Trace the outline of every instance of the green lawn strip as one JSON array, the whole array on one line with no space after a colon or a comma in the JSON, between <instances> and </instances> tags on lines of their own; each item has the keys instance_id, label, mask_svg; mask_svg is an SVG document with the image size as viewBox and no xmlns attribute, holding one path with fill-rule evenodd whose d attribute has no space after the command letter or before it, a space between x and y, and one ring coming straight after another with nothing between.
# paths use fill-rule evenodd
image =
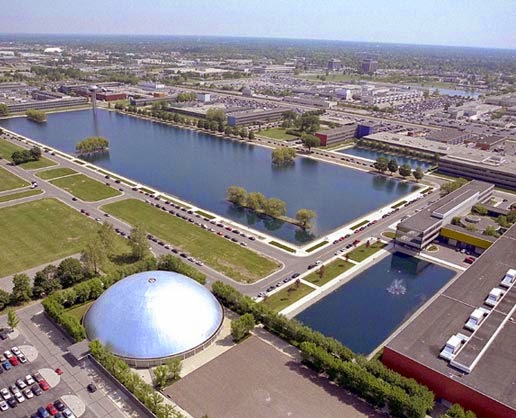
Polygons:
<instances>
[{"instance_id":1,"label":"green lawn strip","mask_svg":"<svg viewBox=\"0 0 516 418\"><path fill-rule=\"evenodd\" d=\"M200 215L210 220L215 218L216 217L212 215L205 212L201 210L196 210L195 213Z\"/></svg>"},{"instance_id":2,"label":"green lawn strip","mask_svg":"<svg viewBox=\"0 0 516 418\"><path fill-rule=\"evenodd\" d=\"M276 241L270 241L269 244L287 251L293 253L297 252L296 251L296 250L292 248L280 243Z\"/></svg>"},{"instance_id":3,"label":"green lawn strip","mask_svg":"<svg viewBox=\"0 0 516 418\"><path fill-rule=\"evenodd\" d=\"M26 181L14 174L0 167L0 191L10 190L28 186L29 185Z\"/></svg>"},{"instance_id":4,"label":"green lawn strip","mask_svg":"<svg viewBox=\"0 0 516 418\"><path fill-rule=\"evenodd\" d=\"M301 283L297 284L295 283L268 297L261 303L263 303L275 311L279 312L310 293L315 290L311 287L305 284Z\"/></svg>"},{"instance_id":5,"label":"green lawn strip","mask_svg":"<svg viewBox=\"0 0 516 418\"><path fill-rule=\"evenodd\" d=\"M141 201L133 199L128 199L103 206L103 210L133 225L140 224L145 230L209 265L211 267L238 281L251 283L268 275L279 267L276 262L239 245L225 239L147 204Z\"/></svg>"},{"instance_id":6,"label":"green lawn strip","mask_svg":"<svg viewBox=\"0 0 516 418\"><path fill-rule=\"evenodd\" d=\"M396 237L396 233L392 231L385 231L381 234L384 236L388 238L393 239Z\"/></svg>"},{"instance_id":7,"label":"green lawn strip","mask_svg":"<svg viewBox=\"0 0 516 418\"><path fill-rule=\"evenodd\" d=\"M131 186L136 186L136 183L130 181L114 175L103 170L99 169L97 170L96 167L91 166L87 166L92 168L105 175L107 175L116 180L120 180L120 181L125 183Z\"/></svg>"},{"instance_id":8,"label":"green lawn strip","mask_svg":"<svg viewBox=\"0 0 516 418\"><path fill-rule=\"evenodd\" d=\"M329 243L328 241L323 241L307 249L306 252L310 253L323 246Z\"/></svg>"},{"instance_id":9,"label":"green lawn strip","mask_svg":"<svg viewBox=\"0 0 516 418\"><path fill-rule=\"evenodd\" d=\"M51 181L52 184L65 190L81 200L89 202L102 200L111 197L117 196L121 194L118 190L97 181L83 174L79 174L57 179Z\"/></svg>"},{"instance_id":10,"label":"green lawn strip","mask_svg":"<svg viewBox=\"0 0 516 418\"><path fill-rule=\"evenodd\" d=\"M356 224L349 229L354 230L362 226L367 224L368 222L369 224L369 220L365 220L361 222L357 224Z\"/></svg>"},{"instance_id":11,"label":"green lawn strip","mask_svg":"<svg viewBox=\"0 0 516 418\"><path fill-rule=\"evenodd\" d=\"M59 201L54 199L41 199L0 209L0 260L0 277L29 269L54 260L78 253L83 249L85 244L97 231L98 224Z\"/></svg>"},{"instance_id":12,"label":"green lawn strip","mask_svg":"<svg viewBox=\"0 0 516 418\"><path fill-rule=\"evenodd\" d=\"M284 128L270 128L256 133L259 135L273 139L278 140L284 141L297 139L298 137L294 135L286 133L286 129Z\"/></svg>"},{"instance_id":13,"label":"green lawn strip","mask_svg":"<svg viewBox=\"0 0 516 418\"><path fill-rule=\"evenodd\" d=\"M22 151L26 149L1 138L0 140L0 157L12 162L11 155L16 151ZM56 163L43 157L38 161L32 161L21 164L19 166L25 169L33 169L42 168L54 165L56 165Z\"/></svg>"},{"instance_id":14,"label":"green lawn strip","mask_svg":"<svg viewBox=\"0 0 516 418\"><path fill-rule=\"evenodd\" d=\"M352 251L348 253L349 259L354 260L352 261L360 262L364 260L386 246L387 244L379 242L376 242L367 247L367 244L363 244Z\"/></svg>"},{"instance_id":15,"label":"green lawn strip","mask_svg":"<svg viewBox=\"0 0 516 418\"><path fill-rule=\"evenodd\" d=\"M143 191L145 193L154 194L155 192L149 189L142 187L140 187L139 190Z\"/></svg>"},{"instance_id":16,"label":"green lawn strip","mask_svg":"<svg viewBox=\"0 0 516 418\"><path fill-rule=\"evenodd\" d=\"M36 176L40 178L45 180L49 180L73 174L77 174L77 171L74 170L70 168L65 167L61 167L59 168L51 169L43 171L36 173Z\"/></svg>"},{"instance_id":17,"label":"green lawn strip","mask_svg":"<svg viewBox=\"0 0 516 418\"><path fill-rule=\"evenodd\" d=\"M76 317L79 321L82 321L82 319L85 314L89 308L94 302L95 301L91 301L78 305L74 305L73 307L66 309L66 312L71 315Z\"/></svg>"},{"instance_id":18,"label":"green lawn strip","mask_svg":"<svg viewBox=\"0 0 516 418\"><path fill-rule=\"evenodd\" d=\"M425 189L420 193L425 194L433 190L433 187L429 187Z\"/></svg>"},{"instance_id":19,"label":"green lawn strip","mask_svg":"<svg viewBox=\"0 0 516 418\"><path fill-rule=\"evenodd\" d=\"M24 191L23 191L2 196L0 196L0 203L23 198L43 193L44 192L40 189L32 189Z\"/></svg>"},{"instance_id":20,"label":"green lawn strip","mask_svg":"<svg viewBox=\"0 0 516 418\"><path fill-rule=\"evenodd\" d=\"M402 200L404 201L401 201L392 206L391 205L391 209L395 209L402 206L408 202L406 200Z\"/></svg>"},{"instance_id":21,"label":"green lawn strip","mask_svg":"<svg viewBox=\"0 0 516 418\"><path fill-rule=\"evenodd\" d=\"M318 269L314 271L303 279L314 284L318 286L321 286L338 276L352 267L356 265L341 259L337 259L332 262L324 266L322 278L319 275Z\"/></svg>"}]
</instances>

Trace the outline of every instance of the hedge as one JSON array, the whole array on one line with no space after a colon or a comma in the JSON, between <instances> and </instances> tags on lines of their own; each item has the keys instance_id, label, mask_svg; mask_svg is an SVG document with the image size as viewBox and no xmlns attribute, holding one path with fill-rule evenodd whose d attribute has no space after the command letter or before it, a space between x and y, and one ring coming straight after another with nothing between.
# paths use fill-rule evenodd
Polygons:
<instances>
[{"instance_id":1,"label":"hedge","mask_svg":"<svg viewBox=\"0 0 516 418\"><path fill-rule=\"evenodd\" d=\"M373 405L379 407L388 406L392 416L403 418L423 418L434 407L434 394L426 387L417 383L414 379L408 379L389 369L377 360L368 361L364 358L356 355L350 349L334 339L313 330L296 320L290 319L276 313L263 304L258 304L229 285L217 281L212 285L212 290L216 297L228 308L240 314L250 313L269 330L300 348L305 363L319 373L324 372L334 382L363 398Z\"/></svg>"}]
</instances>

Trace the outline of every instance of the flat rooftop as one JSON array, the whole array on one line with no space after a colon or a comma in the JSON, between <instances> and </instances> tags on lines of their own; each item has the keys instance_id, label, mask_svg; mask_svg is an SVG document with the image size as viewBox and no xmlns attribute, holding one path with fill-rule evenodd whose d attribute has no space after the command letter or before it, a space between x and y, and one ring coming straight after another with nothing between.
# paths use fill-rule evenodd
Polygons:
<instances>
[{"instance_id":1,"label":"flat rooftop","mask_svg":"<svg viewBox=\"0 0 516 418\"><path fill-rule=\"evenodd\" d=\"M511 228L487 250L416 318L386 346L390 349L407 357L474 390L493 398L516 410L516 351L514 347L516 339L516 317L514 309L516 302L516 286L508 290L499 304L494 308L475 333L465 329L464 325L473 311L479 307L490 308L483 303L491 290L499 285L509 268L516 268L516 225ZM468 373L453 366L447 361L439 357L440 352L449 338L458 333L471 337L455 357L454 362L469 366L472 370Z\"/></svg>"},{"instance_id":2,"label":"flat rooftop","mask_svg":"<svg viewBox=\"0 0 516 418\"><path fill-rule=\"evenodd\" d=\"M183 378L164 390L178 405L195 417L200 417L205 414L211 417L238 418L246 417L261 418L282 418L286 417L307 418L331 418L335 417L358 418L367 417L372 418L387 417L364 402L320 376L258 337L252 336Z\"/></svg>"}]
</instances>

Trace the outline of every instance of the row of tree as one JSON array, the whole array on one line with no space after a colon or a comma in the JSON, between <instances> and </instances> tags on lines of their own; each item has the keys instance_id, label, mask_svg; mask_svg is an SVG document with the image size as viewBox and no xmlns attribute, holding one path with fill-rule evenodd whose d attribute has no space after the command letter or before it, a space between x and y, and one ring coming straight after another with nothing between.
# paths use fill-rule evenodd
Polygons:
<instances>
[{"instance_id":1,"label":"row of tree","mask_svg":"<svg viewBox=\"0 0 516 418\"><path fill-rule=\"evenodd\" d=\"M12 162L17 165L32 161L39 161L41 157L42 153L40 147L34 146L29 150L25 149L20 151L16 151L12 153L11 158Z\"/></svg>"},{"instance_id":2,"label":"row of tree","mask_svg":"<svg viewBox=\"0 0 516 418\"><path fill-rule=\"evenodd\" d=\"M76 152L79 154L89 154L108 151L109 146L109 142L106 138L98 136L89 137L81 141L76 144Z\"/></svg>"},{"instance_id":3,"label":"row of tree","mask_svg":"<svg viewBox=\"0 0 516 418\"><path fill-rule=\"evenodd\" d=\"M263 213L271 217L280 218L286 215L286 203L280 199L276 198L266 198L261 192L247 192L243 187L237 186L230 186L227 190L227 200L232 203L252 210L258 213ZM315 212L311 210L302 208L296 212L295 218L299 226L305 229L311 228L311 221L317 216Z\"/></svg>"},{"instance_id":4,"label":"row of tree","mask_svg":"<svg viewBox=\"0 0 516 418\"><path fill-rule=\"evenodd\" d=\"M422 169L418 167L413 171L409 164L405 164L398 166L397 160L393 158L389 160L387 157L381 156L377 158L374 164L374 168L378 171L382 173L388 171L392 174L398 172L400 176L406 178L412 175L418 182L424 177L424 173Z\"/></svg>"},{"instance_id":5,"label":"row of tree","mask_svg":"<svg viewBox=\"0 0 516 418\"><path fill-rule=\"evenodd\" d=\"M439 154L431 154L401 147L398 147L387 144L380 141L376 141L363 139L357 139L355 144L359 147L367 148L385 152L388 153L395 153L409 156L421 159L430 160L437 162L439 161Z\"/></svg>"},{"instance_id":6,"label":"row of tree","mask_svg":"<svg viewBox=\"0 0 516 418\"><path fill-rule=\"evenodd\" d=\"M228 308L242 315L251 313L255 321L262 323L264 327L292 344L301 348L306 362L317 371L323 371L340 386L344 387L363 397L367 401L377 406L385 404L389 406L391 415L398 417L423 418L434 406L434 395L428 388L387 368L378 360L369 361L365 358L357 355L336 340L313 330L294 319L289 319L282 315L277 314L264 304L257 303L250 298L240 293L229 285L217 281L212 285L212 290L216 297Z\"/></svg>"}]
</instances>

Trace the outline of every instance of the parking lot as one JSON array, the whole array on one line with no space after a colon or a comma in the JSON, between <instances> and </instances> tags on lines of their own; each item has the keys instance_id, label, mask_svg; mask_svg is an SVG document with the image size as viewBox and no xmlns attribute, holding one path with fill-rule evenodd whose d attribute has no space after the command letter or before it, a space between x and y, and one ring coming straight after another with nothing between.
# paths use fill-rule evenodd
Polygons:
<instances>
[{"instance_id":1,"label":"parking lot","mask_svg":"<svg viewBox=\"0 0 516 418\"><path fill-rule=\"evenodd\" d=\"M2 401L0 405L0 417L11 417L15 418L36 416L37 410L41 407L46 408L47 404L52 404L64 397L70 405L63 402L63 405L56 404L61 410L61 416L71 418L75 416L89 416L84 411L84 405L77 397L73 396L71 388L63 381L58 373L65 373L61 370L52 369L39 354L37 349L20 332L16 331L8 334L9 338L0 341L1 362L0 385L0 394Z\"/></svg>"}]
</instances>

